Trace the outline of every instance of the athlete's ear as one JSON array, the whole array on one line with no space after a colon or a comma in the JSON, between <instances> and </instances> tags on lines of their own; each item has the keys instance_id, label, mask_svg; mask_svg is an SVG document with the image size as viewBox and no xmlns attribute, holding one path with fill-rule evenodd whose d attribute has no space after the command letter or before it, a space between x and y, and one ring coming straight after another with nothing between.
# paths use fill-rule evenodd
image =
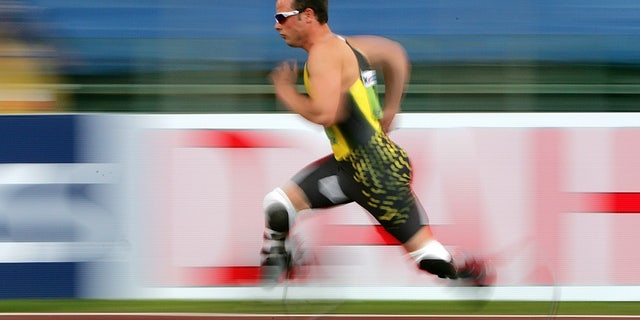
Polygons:
<instances>
[{"instance_id":1,"label":"athlete's ear","mask_svg":"<svg viewBox=\"0 0 640 320\"><path fill-rule=\"evenodd\" d=\"M305 21L306 22L310 22L316 20L316 16L314 10L311 8L308 8L304 9L301 15Z\"/></svg>"}]
</instances>

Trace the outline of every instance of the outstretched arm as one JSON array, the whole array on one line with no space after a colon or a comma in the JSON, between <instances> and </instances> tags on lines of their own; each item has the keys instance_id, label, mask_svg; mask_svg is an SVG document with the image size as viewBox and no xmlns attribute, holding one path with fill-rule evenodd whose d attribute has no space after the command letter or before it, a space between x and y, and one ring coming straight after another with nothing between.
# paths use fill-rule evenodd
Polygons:
<instances>
[{"instance_id":1,"label":"outstretched arm","mask_svg":"<svg viewBox=\"0 0 640 320\"><path fill-rule=\"evenodd\" d=\"M381 120L381 124L385 132L390 131L392 122L395 116L400 110L406 84L409 82L410 74L410 63L404 47L399 43L390 39L378 36L354 36L346 38L350 44L365 55L373 67L382 71L385 82L385 95L383 107L383 116Z\"/></svg>"}]
</instances>

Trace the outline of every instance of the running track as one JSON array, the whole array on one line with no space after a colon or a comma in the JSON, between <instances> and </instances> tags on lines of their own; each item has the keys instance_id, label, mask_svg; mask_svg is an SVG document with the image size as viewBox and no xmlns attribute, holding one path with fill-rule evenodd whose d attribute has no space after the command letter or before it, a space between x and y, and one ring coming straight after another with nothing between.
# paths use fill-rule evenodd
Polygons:
<instances>
[{"instance_id":1,"label":"running track","mask_svg":"<svg viewBox=\"0 0 640 320\"><path fill-rule=\"evenodd\" d=\"M49 320L82 320L86 319L97 320L167 320L171 319L188 320L220 320L224 319L243 320L305 320L310 319L345 320L375 319L373 320L414 320L418 319L441 320L460 320L464 319L485 320L495 319L508 320L541 319L584 320L584 319L595 320L621 320L640 319L640 316L572 316L562 315L558 316L546 315L514 315L510 316L502 315L386 315L284 315L280 314L268 315L222 314L159 314L139 313L133 314L107 313L12 313L0 314L0 320L38 320L42 319Z\"/></svg>"}]
</instances>

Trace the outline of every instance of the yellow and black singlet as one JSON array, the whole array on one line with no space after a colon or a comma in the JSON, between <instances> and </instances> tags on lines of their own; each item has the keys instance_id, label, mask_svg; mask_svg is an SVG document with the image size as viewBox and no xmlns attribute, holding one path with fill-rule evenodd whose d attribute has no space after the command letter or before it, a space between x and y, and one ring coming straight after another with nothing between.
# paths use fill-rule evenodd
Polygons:
<instances>
[{"instance_id":1,"label":"yellow and black singlet","mask_svg":"<svg viewBox=\"0 0 640 320\"><path fill-rule=\"evenodd\" d=\"M389 139L381 127L380 120L382 112L375 88L376 81L375 74L364 56L345 41L357 58L361 75L350 87L347 93L345 117L337 123L324 129L333 149L333 159L322 159L301 172L294 180L303 189L313 208L324 207L354 201L371 213L381 224L384 228L400 241L404 242L414 235L423 223L423 209L417 201L411 189L412 169L406 152ZM347 198L338 201L334 200L326 201L320 186L330 175L336 175L340 189ZM309 74L305 64L304 73L305 85L309 94L313 94L308 82Z\"/></svg>"},{"instance_id":2,"label":"yellow and black singlet","mask_svg":"<svg viewBox=\"0 0 640 320\"><path fill-rule=\"evenodd\" d=\"M347 43L357 58L360 72L360 76L351 86L348 91L347 106L346 105L348 115L346 119L330 127L325 128L326 134L330 141L334 155L337 160L344 160L352 151L354 146L368 143L370 139L374 134L383 132L379 121L382 116L382 111L375 87L377 83L376 72L372 69L364 56ZM305 64L304 73L304 81L307 92L312 95L312 88L310 88L308 80L308 71Z\"/></svg>"}]
</instances>

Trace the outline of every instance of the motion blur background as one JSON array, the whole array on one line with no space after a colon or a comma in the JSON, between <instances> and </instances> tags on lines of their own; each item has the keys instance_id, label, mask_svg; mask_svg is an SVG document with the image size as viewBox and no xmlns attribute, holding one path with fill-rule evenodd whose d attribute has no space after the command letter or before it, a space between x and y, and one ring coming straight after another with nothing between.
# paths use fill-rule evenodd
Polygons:
<instances>
[{"instance_id":1,"label":"motion blur background","mask_svg":"<svg viewBox=\"0 0 640 320\"><path fill-rule=\"evenodd\" d=\"M266 73L281 59L304 59L302 50L288 48L273 29L274 2L263 0L228 1L218 0L119 0L107 1L49 0L0 0L1 45L0 50L0 84L35 84L29 88L5 89L0 97L1 109L11 112L32 111L188 113L267 112L282 111L273 98ZM343 35L372 34L389 36L405 45L413 64L413 72L404 110L426 112L457 111L637 111L640 73L640 4L635 0L552 0L421 1L349 0L330 2L330 22L335 32ZM27 106L17 100L30 100Z\"/></svg>"},{"instance_id":2,"label":"motion blur background","mask_svg":"<svg viewBox=\"0 0 640 320\"><path fill-rule=\"evenodd\" d=\"M323 130L287 113L275 100L267 74L280 59L305 61L304 51L287 47L274 29L274 0L0 0L0 113L0 158L0 298L281 298L277 291L260 290L259 259L264 220L261 208L264 195L309 162L330 152ZM391 37L405 46L414 68L397 130L390 133L412 156L415 191L428 208L430 223L443 242L489 255L499 271L495 299L559 299L553 286L563 286L561 300L640 300L640 234L640 112L610 113L608 111L640 111L640 2L636 0L450 0L444 1L330 0L330 21L334 32L345 35L374 34ZM419 272L396 244L381 236L359 207L349 205L297 222L314 259L292 296L362 298L441 299L472 299ZM313 289L307 285L336 285L337 293ZM399 287L395 290L371 290L371 286Z\"/></svg>"}]
</instances>

